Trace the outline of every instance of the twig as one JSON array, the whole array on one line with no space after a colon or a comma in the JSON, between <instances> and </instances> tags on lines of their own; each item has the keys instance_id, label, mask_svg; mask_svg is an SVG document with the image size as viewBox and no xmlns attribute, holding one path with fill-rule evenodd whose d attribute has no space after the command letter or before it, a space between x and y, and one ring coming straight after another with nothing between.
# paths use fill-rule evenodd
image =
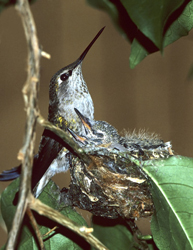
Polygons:
<instances>
[{"instance_id":1,"label":"twig","mask_svg":"<svg viewBox=\"0 0 193 250\"><path fill-rule=\"evenodd\" d=\"M14 249L19 231L26 208L31 196L31 172L33 157L35 137L35 130L37 114L38 110L37 101L37 95L39 83L40 57L40 53L38 41L36 33L36 29L32 14L30 10L29 4L27 0L18 0L17 3L16 8L19 13L21 17L24 29L27 42L28 50L28 73L27 80L22 90L24 99L25 106L27 117L25 135L23 146L19 153L20 157L22 160L22 171L20 189L19 200L12 226L8 239L6 249L10 250Z\"/></svg>"},{"instance_id":2,"label":"twig","mask_svg":"<svg viewBox=\"0 0 193 250\"><path fill-rule=\"evenodd\" d=\"M100 241L91 234L90 233L91 231L93 231L88 228L77 225L76 224L76 223L72 221L67 217L63 215L59 212L48 206L44 204L39 200L34 198L32 202L29 205L30 208L34 210L41 215L43 215L60 224L70 229L75 232L81 236L90 244L97 249L102 250L108 250Z\"/></svg>"},{"instance_id":3,"label":"twig","mask_svg":"<svg viewBox=\"0 0 193 250\"><path fill-rule=\"evenodd\" d=\"M51 55L44 51L41 51L41 56L47 59L50 59L51 57Z\"/></svg>"},{"instance_id":4,"label":"twig","mask_svg":"<svg viewBox=\"0 0 193 250\"><path fill-rule=\"evenodd\" d=\"M46 233L41 236L43 237L47 236L58 228L58 226L56 226L54 227Z\"/></svg>"},{"instance_id":5,"label":"twig","mask_svg":"<svg viewBox=\"0 0 193 250\"><path fill-rule=\"evenodd\" d=\"M43 241L42 236L40 232L36 221L30 208L29 209L29 205L26 210L26 212L30 220L34 230L36 233L37 238L40 246L42 250L45 250L45 247Z\"/></svg>"}]
</instances>

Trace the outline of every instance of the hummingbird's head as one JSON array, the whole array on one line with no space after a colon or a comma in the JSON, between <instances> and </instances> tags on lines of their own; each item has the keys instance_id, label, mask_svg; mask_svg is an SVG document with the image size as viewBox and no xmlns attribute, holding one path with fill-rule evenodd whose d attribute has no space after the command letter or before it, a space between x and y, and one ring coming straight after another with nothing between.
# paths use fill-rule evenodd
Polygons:
<instances>
[{"instance_id":1,"label":"hummingbird's head","mask_svg":"<svg viewBox=\"0 0 193 250\"><path fill-rule=\"evenodd\" d=\"M84 127L84 133L81 135L77 135L75 132L68 128L68 130L78 143L83 145L86 146L102 146L106 147L110 146L110 144L117 142L118 142L120 137L117 131L113 126L108 123L104 121L98 121L92 120L84 116L80 113L80 111L75 108L75 111L80 119Z\"/></svg>"},{"instance_id":2,"label":"hummingbird's head","mask_svg":"<svg viewBox=\"0 0 193 250\"><path fill-rule=\"evenodd\" d=\"M77 115L74 111L74 107L78 107L81 112L86 113L92 120L94 116L94 106L89 92L85 81L82 74L82 64L83 60L90 49L105 28L102 28L97 34L81 55L76 61L69 65L59 70L52 78L50 82L49 95L49 120L53 123L58 125L56 121L55 116L60 117L64 119L70 123L72 123L72 120L76 120Z\"/></svg>"}]
</instances>

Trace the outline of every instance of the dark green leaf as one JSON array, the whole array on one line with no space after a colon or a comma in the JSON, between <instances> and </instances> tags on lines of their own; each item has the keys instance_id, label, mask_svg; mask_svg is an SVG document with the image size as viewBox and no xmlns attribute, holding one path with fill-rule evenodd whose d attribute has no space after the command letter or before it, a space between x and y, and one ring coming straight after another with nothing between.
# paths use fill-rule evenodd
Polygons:
<instances>
[{"instance_id":1,"label":"dark green leaf","mask_svg":"<svg viewBox=\"0 0 193 250\"><path fill-rule=\"evenodd\" d=\"M70 230L64 227L59 226L59 228L44 238L44 242L46 250L53 249L89 249L90 247L82 238ZM60 203L60 191L58 187L53 183L55 182L50 181L42 193L39 198L42 202L55 209L60 211L61 213L69 218L78 224L87 226L84 220L75 210L70 207L66 207L64 203ZM5 190L2 194L1 201L1 205L2 215L9 230L10 230L12 221L16 208L12 203L13 200L18 189L19 179L17 179L10 184ZM21 231L19 238L19 244L16 249L39 249L36 237L32 228L30 224L27 216L25 216ZM40 231L42 235L48 232L52 228L57 224L44 217L34 213L39 226Z\"/></svg>"},{"instance_id":2,"label":"dark green leaf","mask_svg":"<svg viewBox=\"0 0 193 250\"><path fill-rule=\"evenodd\" d=\"M99 239L109 250L134 250L139 249L137 244L134 239L132 234L129 230L127 226L121 221L117 219L105 219L101 217L93 216L93 223L92 225L94 230L93 235Z\"/></svg>"},{"instance_id":3,"label":"dark green leaf","mask_svg":"<svg viewBox=\"0 0 193 250\"><path fill-rule=\"evenodd\" d=\"M193 0L179 0L175 1L161 0L156 1L154 0L145 0L141 1L131 0L123 0L119 1L111 0L87 0L88 3L94 7L98 8L107 12L122 35L132 44L131 49L131 54L129 59L131 68L133 68L144 59L147 55L163 49L163 48L187 34L193 27Z\"/></svg>"},{"instance_id":4,"label":"dark green leaf","mask_svg":"<svg viewBox=\"0 0 193 250\"><path fill-rule=\"evenodd\" d=\"M129 15L133 21L137 26L142 33L146 36L161 50L162 50L163 46L163 34L165 25L167 21L170 16L183 2L183 0L167 1L169 0L143 0L139 1L133 0L121 0L122 3Z\"/></svg>"},{"instance_id":5,"label":"dark green leaf","mask_svg":"<svg viewBox=\"0 0 193 250\"><path fill-rule=\"evenodd\" d=\"M12 225L12 221L16 210L16 208L17 207L13 206L12 202L15 196L16 192L18 192L19 188L19 184L20 180L19 178L14 181L2 192L1 197L1 210L2 216L6 225L8 232L10 231Z\"/></svg>"},{"instance_id":6,"label":"dark green leaf","mask_svg":"<svg viewBox=\"0 0 193 250\"><path fill-rule=\"evenodd\" d=\"M166 32L163 35L164 40L163 43L163 47L165 47L170 44L177 40L181 37L187 35L189 31L193 28L193 1L192 1L188 3L188 1L185 1L183 5L176 11L171 15L168 21L167 27L165 27ZM130 67L133 68L138 64L150 53L146 48L146 47L139 43L140 42L136 39L135 39L132 44L131 48L131 52L129 60L130 60Z\"/></svg>"},{"instance_id":7,"label":"dark green leaf","mask_svg":"<svg viewBox=\"0 0 193 250\"><path fill-rule=\"evenodd\" d=\"M169 250L173 249L178 250L192 250L193 248L193 200L193 159L180 156L173 156L165 160L150 161L145 163L143 167L144 170L151 179L152 185L152 194L155 207L155 213L152 219L151 228L154 241L160 250Z\"/></svg>"},{"instance_id":8,"label":"dark green leaf","mask_svg":"<svg viewBox=\"0 0 193 250\"><path fill-rule=\"evenodd\" d=\"M179 39L180 37L188 35L189 31L193 28L193 1L185 1L183 5L175 12L170 17L169 24L169 27L166 27L166 31L164 35L164 44L163 42L164 47L165 47L170 44ZM171 23L173 24L170 25L170 22Z\"/></svg>"}]
</instances>

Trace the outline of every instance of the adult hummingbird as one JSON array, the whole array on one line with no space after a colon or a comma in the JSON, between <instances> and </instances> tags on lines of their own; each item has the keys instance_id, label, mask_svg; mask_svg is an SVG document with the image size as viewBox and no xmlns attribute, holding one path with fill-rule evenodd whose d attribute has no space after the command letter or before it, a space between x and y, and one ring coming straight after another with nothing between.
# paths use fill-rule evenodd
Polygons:
<instances>
[{"instance_id":1,"label":"adult hummingbird","mask_svg":"<svg viewBox=\"0 0 193 250\"><path fill-rule=\"evenodd\" d=\"M55 73L50 82L49 89L49 108L48 119L51 123L60 128L66 130L67 127L80 134L84 128L74 109L76 107L89 118L94 119L94 107L92 99L82 74L82 64L83 60L90 49L105 28L104 26L97 34L78 59L74 62ZM58 173L67 171L69 167L69 161L67 156L68 152L67 145L57 136L49 130L45 129L42 136L38 154L34 158L32 174L32 188L36 197L38 197L44 187L50 179L53 176ZM0 181L6 181L15 179L21 174L21 165L10 170L4 171L0 176Z\"/></svg>"}]
</instances>

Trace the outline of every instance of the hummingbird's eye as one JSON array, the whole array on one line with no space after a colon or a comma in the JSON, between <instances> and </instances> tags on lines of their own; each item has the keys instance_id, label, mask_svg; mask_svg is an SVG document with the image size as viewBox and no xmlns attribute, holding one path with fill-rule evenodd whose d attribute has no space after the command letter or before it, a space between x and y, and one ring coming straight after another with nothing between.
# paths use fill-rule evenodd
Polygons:
<instances>
[{"instance_id":1,"label":"hummingbird's eye","mask_svg":"<svg viewBox=\"0 0 193 250\"><path fill-rule=\"evenodd\" d=\"M61 75L60 78L62 81L66 81L67 80L69 76L68 73L65 73Z\"/></svg>"},{"instance_id":2,"label":"hummingbird's eye","mask_svg":"<svg viewBox=\"0 0 193 250\"><path fill-rule=\"evenodd\" d=\"M69 71L61 75L60 78L62 81L66 81L69 77L70 76L72 75L72 70L69 70Z\"/></svg>"}]
</instances>

